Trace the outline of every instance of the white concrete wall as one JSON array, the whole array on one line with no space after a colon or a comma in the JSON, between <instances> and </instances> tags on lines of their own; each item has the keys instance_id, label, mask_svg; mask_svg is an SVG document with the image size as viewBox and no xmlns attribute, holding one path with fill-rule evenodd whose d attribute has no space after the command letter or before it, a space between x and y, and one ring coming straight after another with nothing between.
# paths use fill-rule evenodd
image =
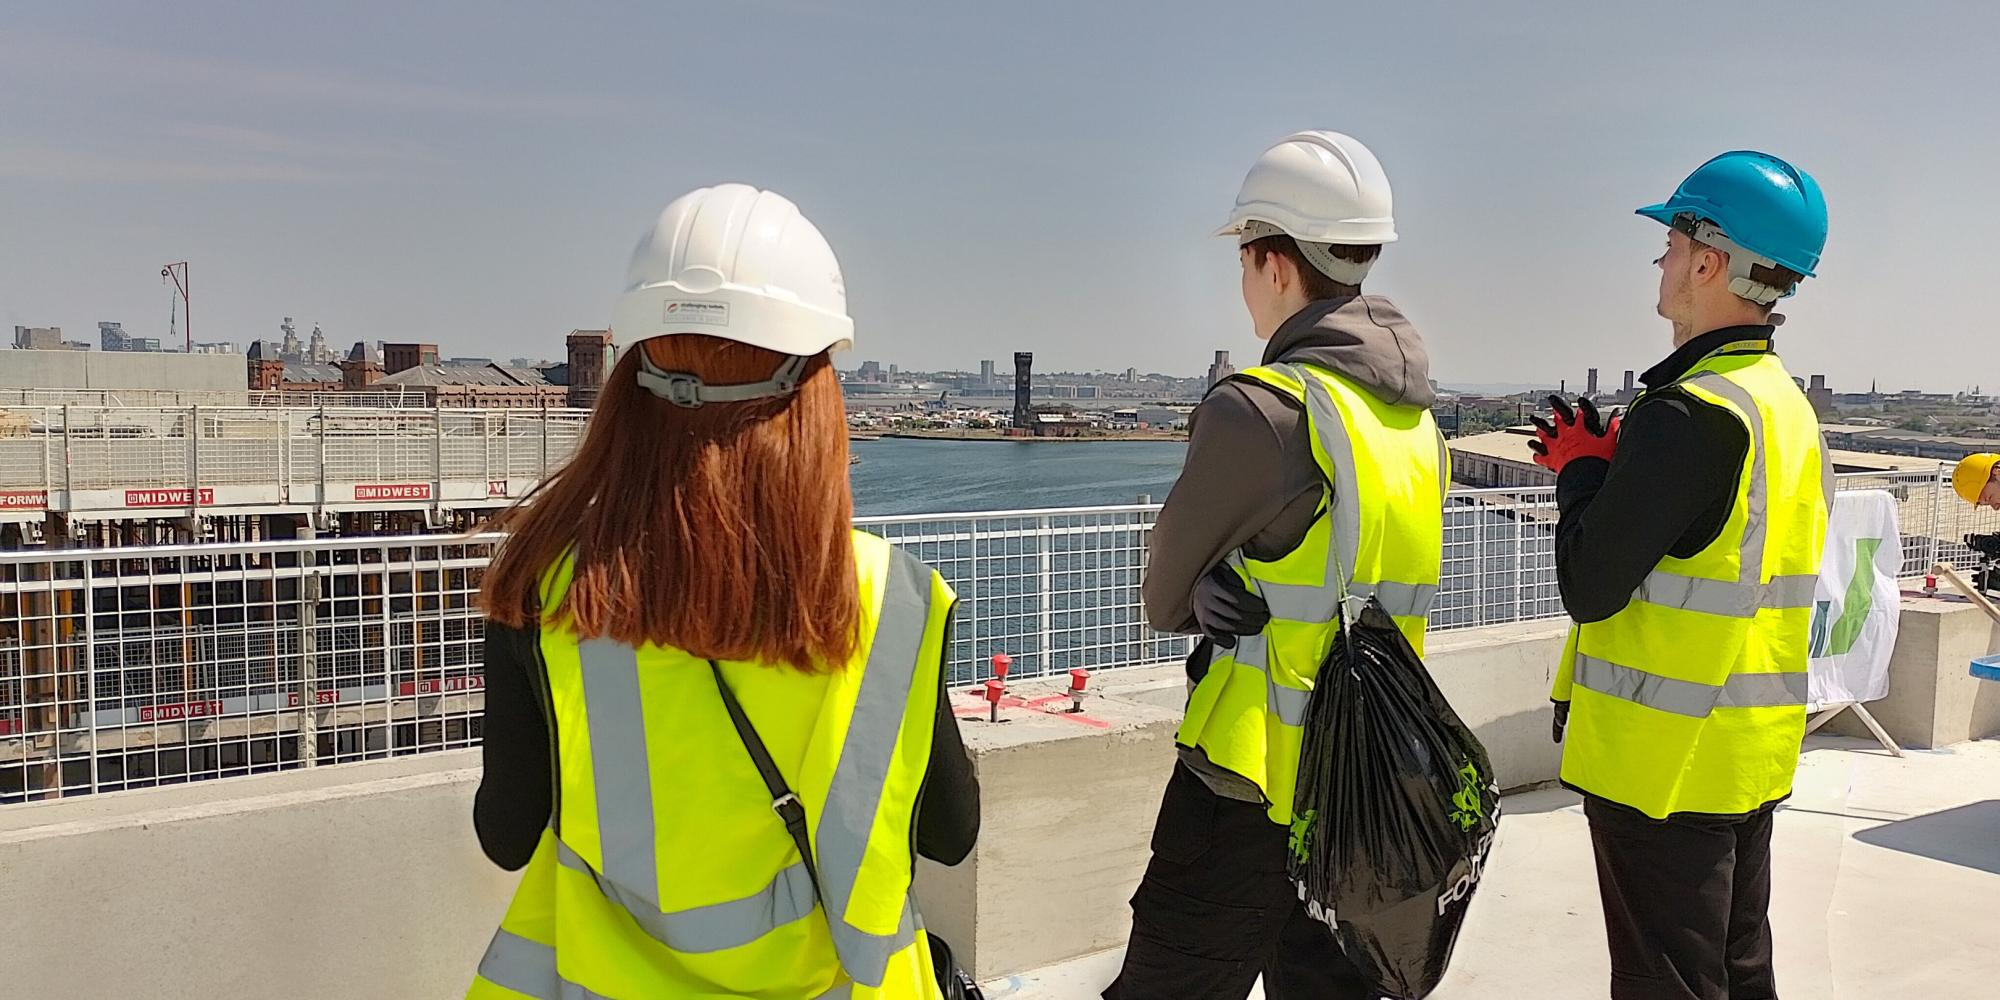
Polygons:
<instances>
[{"instance_id":1,"label":"white concrete wall","mask_svg":"<svg viewBox=\"0 0 2000 1000\"><path fill-rule=\"evenodd\" d=\"M58 1000L115 997L336 1000L376 997L415 1000L461 996L511 893L514 878L487 863L471 830L471 796L477 781L478 751L463 751L95 797L0 807L0 996Z\"/></svg>"},{"instance_id":2,"label":"white concrete wall","mask_svg":"<svg viewBox=\"0 0 2000 1000\"><path fill-rule=\"evenodd\" d=\"M247 362L242 355L194 355L174 353L145 353L0 350L0 388L151 389L198 391L248 391Z\"/></svg>"}]
</instances>

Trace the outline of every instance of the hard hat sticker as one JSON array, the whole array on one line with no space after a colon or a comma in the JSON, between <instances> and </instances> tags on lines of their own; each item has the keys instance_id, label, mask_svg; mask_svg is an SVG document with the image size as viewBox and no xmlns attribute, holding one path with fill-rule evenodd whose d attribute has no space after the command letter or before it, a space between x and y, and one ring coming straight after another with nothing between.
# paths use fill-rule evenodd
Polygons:
<instances>
[{"instance_id":1,"label":"hard hat sticker","mask_svg":"<svg viewBox=\"0 0 2000 1000\"><path fill-rule=\"evenodd\" d=\"M714 326L729 326L729 306L725 303L683 300L673 300L665 303L663 321Z\"/></svg>"}]
</instances>

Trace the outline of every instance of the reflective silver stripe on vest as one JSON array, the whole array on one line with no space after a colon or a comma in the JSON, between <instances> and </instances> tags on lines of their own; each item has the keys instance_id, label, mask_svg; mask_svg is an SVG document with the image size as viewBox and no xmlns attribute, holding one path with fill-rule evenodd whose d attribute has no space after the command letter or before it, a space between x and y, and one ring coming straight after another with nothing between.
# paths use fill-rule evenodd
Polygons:
<instances>
[{"instance_id":1,"label":"reflective silver stripe on vest","mask_svg":"<svg viewBox=\"0 0 2000 1000\"><path fill-rule=\"evenodd\" d=\"M1303 726L1312 691L1294 688L1278 683L1270 674L1267 635L1260 634L1238 638L1238 645L1230 656L1237 663L1255 668L1264 673L1267 689L1267 710L1283 724L1293 726Z\"/></svg>"},{"instance_id":2,"label":"reflective silver stripe on vest","mask_svg":"<svg viewBox=\"0 0 2000 1000\"><path fill-rule=\"evenodd\" d=\"M1752 617L1761 609L1798 609L1813 607L1818 577L1799 575L1777 577L1767 584L1754 584L1694 577L1654 570L1641 584L1633 597L1646 603L1728 617Z\"/></svg>"},{"instance_id":3,"label":"reflective silver stripe on vest","mask_svg":"<svg viewBox=\"0 0 2000 1000\"><path fill-rule=\"evenodd\" d=\"M915 942L915 913L907 898L897 932L887 936L863 931L845 921L847 906L857 882L903 720L930 615L931 573L923 563L899 550L891 550L879 621L847 733L813 837L829 927L843 967L854 980L867 988L881 986L891 956Z\"/></svg>"},{"instance_id":4,"label":"reflective silver stripe on vest","mask_svg":"<svg viewBox=\"0 0 2000 1000\"><path fill-rule=\"evenodd\" d=\"M604 878L637 897L651 910L659 910L654 811L642 698L640 694L636 648L604 638L582 640L579 650L595 789L599 843Z\"/></svg>"},{"instance_id":5,"label":"reflective silver stripe on vest","mask_svg":"<svg viewBox=\"0 0 2000 1000\"><path fill-rule=\"evenodd\" d=\"M751 897L666 913L657 903L656 835L635 649L607 640L588 640L580 644L604 869L600 875L558 839L558 862L592 875L600 889L653 937L674 950L699 954L747 945L812 911L815 897L803 863L794 864ZM845 903L852 895L902 723L929 618L932 574L922 562L891 549L881 611L848 732L813 839L828 903L825 908L833 942L843 968L856 983L880 987L890 956L914 943L915 911L907 899L897 933L869 935L844 920Z\"/></svg>"},{"instance_id":6,"label":"reflective silver stripe on vest","mask_svg":"<svg viewBox=\"0 0 2000 1000\"><path fill-rule=\"evenodd\" d=\"M562 980L557 967L555 948L503 930L497 932L481 961L478 970L479 977L506 989L542 1000L610 1000L580 985Z\"/></svg>"},{"instance_id":7,"label":"reflective silver stripe on vest","mask_svg":"<svg viewBox=\"0 0 2000 1000\"><path fill-rule=\"evenodd\" d=\"M1356 583L1350 587L1350 595L1358 599L1376 598L1390 615L1398 617L1426 617L1438 590L1437 584L1412 584L1393 581L1384 581L1376 584Z\"/></svg>"},{"instance_id":8,"label":"reflective silver stripe on vest","mask_svg":"<svg viewBox=\"0 0 2000 1000\"><path fill-rule=\"evenodd\" d=\"M1802 707L1807 701L1808 683L1806 672L1733 674L1720 686L1665 677L1580 653L1573 660L1573 681L1577 686L1657 710L1705 720L1715 708Z\"/></svg>"},{"instance_id":9,"label":"reflective silver stripe on vest","mask_svg":"<svg viewBox=\"0 0 2000 1000\"><path fill-rule=\"evenodd\" d=\"M808 871L802 861L785 869L764 889L741 899L669 912L650 905L618 885L599 876L565 844L557 840L557 860L563 867L590 875L603 893L627 911L647 934L676 951L692 954L716 952L751 944L773 930L812 914L817 902Z\"/></svg>"}]
</instances>

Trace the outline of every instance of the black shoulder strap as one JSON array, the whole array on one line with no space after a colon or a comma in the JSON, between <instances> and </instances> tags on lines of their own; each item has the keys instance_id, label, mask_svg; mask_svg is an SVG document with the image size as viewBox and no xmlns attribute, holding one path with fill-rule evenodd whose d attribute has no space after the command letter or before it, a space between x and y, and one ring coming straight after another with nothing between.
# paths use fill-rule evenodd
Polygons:
<instances>
[{"instance_id":1,"label":"black shoulder strap","mask_svg":"<svg viewBox=\"0 0 2000 1000\"><path fill-rule=\"evenodd\" d=\"M824 905L831 906L824 898L808 834L807 819L803 806L791 790L722 674L716 661L710 659L709 664L719 693L743 745L772 797L771 808L783 821L801 855L816 892Z\"/></svg>"}]
</instances>

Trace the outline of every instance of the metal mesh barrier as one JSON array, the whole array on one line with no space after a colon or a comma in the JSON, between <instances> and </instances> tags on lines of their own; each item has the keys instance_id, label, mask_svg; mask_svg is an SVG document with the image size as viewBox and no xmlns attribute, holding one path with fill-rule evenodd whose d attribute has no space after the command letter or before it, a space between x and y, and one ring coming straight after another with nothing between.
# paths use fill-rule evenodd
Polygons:
<instances>
[{"instance_id":1,"label":"metal mesh barrier","mask_svg":"<svg viewBox=\"0 0 2000 1000\"><path fill-rule=\"evenodd\" d=\"M0 802L75 794L475 745L483 696L483 619L472 603L496 538L425 535L143 547L0 552ZM856 522L936 567L960 596L947 656L954 684L984 677L989 656L1010 654L1017 677L1175 661L1191 648L1190 637L1158 634L1147 627L1141 588L1156 505L863 518ZM1445 511L1444 575L1432 615L1439 631L1561 616L1554 562L1555 501L1547 489L1455 491ZM1960 534L2000 529L2000 515L1959 503L1938 473L1842 478L1841 489L1888 489L1899 498L1906 574L1919 575L1938 557L1968 562ZM488 435L492 417L465 439L491 441L540 445L540 436ZM298 420L278 430L296 440Z\"/></svg>"}]
</instances>

